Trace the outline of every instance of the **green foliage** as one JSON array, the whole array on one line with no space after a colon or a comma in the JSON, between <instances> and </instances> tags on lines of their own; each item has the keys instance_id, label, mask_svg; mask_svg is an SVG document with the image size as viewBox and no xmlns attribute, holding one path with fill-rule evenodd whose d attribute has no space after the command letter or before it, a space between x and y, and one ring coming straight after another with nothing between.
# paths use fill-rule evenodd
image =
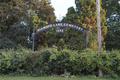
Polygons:
<instances>
[{"instance_id":1,"label":"green foliage","mask_svg":"<svg viewBox=\"0 0 120 80\"><path fill-rule=\"evenodd\" d=\"M67 69L67 70L71 68L69 66L70 64L71 66L70 61L76 58L74 58L75 54L77 54L77 52L68 50L66 49L64 49L56 53L54 53L50 56L50 60L53 64L54 63L56 70L58 68Z\"/></svg>"},{"instance_id":2,"label":"green foliage","mask_svg":"<svg viewBox=\"0 0 120 80\"><path fill-rule=\"evenodd\" d=\"M58 50L61 50L65 48L65 45L64 47L65 43L63 39L60 39L58 43Z\"/></svg>"},{"instance_id":3,"label":"green foliage","mask_svg":"<svg viewBox=\"0 0 120 80\"><path fill-rule=\"evenodd\" d=\"M104 74L109 75L113 77L115 77L115 78L120 76L120 63L119 65L120 61L120 51L115 50L110 52L108 51L109 52L103 51L102 54L101 53L100 57L98 57L97 62L97 66L101 69L103 70Z\"/></svg>"},{"instance_id":4,"label":"green foliage","mask_svg":"<svg viewBox=\"0 0 120 80\"><path fill-rule=\"evenodd\" d=\"M72 73L77 74L75 73L79 74L83 74L85 75L94 74L94 76L96 72L95 71L97 67L96 64L96 52L95 54L92 50L91 52L91 49L86 49L88 50L85 50L81 53L79 55L75 56L75 60L73 60L71 64L72 64L72 67L74 72Z\"/></svg>"},{"instance_id":5,"label":"green foliage","mask_svg":"<svg viewBox=\"0 0 120 80\"><path fill-rule=\"evenodd\" d=\"M95 59L96 61L96 54L91 50L90 49L86 50L79 54L78 52L64 49L61 51L59 51L59 53L52 54L50 57L52 63L54 63L53 66L54 64L56 69L61 69L61 68L68 71L72 74L78 75L79 73L79 75L82 74L86 75L93 74L95 75L95 70L97 67Z\"/></svg>"},{"instance_id":6,"label":"green foliage","mask_svg":"<svg viewBox=\"0 0 120 80\"><path fill-rule=\"evenodd\" d=\"M75 12L75 9L72 7L68 8L68 13L67 11L66 17L63 18L63 21L73 23L81 26L85 28L86 28L86 25L89 25L87 26L88 30L88 48L90 48L94 50L95 51L97 51L97 21L96 23L97 17L96 8L96 4L95 0L75 0L76 10ZM105 10L101 7L101 6L100 4L101 20L101 31L102 35L101 38L103 42L104 40L104 35L106 35L107 31L107 27L105 26L106 18L105 16L106 14ZM70 47L72 44L72 49L73 48L75 48L71 50L77 50L76 46L73 46L72 43L74 42L77 43L76 39L77 40L79 38L80 38L79 42L80 41L78 44L76 44L78 47L80 42L81 47L80 45L79 51L81 48L81 50L85 49L85 45L84 47L85 41L84 42L85 38L83 35L76 32L75 35L76 38L74 38L75 40L71 42L70 43ZM73 33L73 31L68 32L71 33Z\"/></svg>"},{"instance_id":7,"label":"green foliage","mask_svg":"<svg viewBox=\"0 0 120 80\"><path fill-rule=\"evenodd\" d=\"M80 32L73 29L67 28L65 28L65 33L63 34L53 33L55 29L51 29L49 33L48 31L49 36L48 34L47 37L48 41L47 42L49 47L54 46L52 45L58 46L59 49L60 47L66 49L74 50L81 51L84 49L85 49L85 34L83 34ZM60 45L60 40L62 39L64 43L64 45ZM53 37L50 37L51 36Z\"/></svg>"},{"instance_id":8,"label":"green foliage","mask_svg":"<svg viewBox=\"0 0 120 80\"><path fill-rule=\"evenodd\" d=\"M120 8L119 10L120 6L118 2L120 0L102 0L102 6L105 10L106 12L106 16L107 20L106 23L107 27L112 27L113 25L111 24L115 24L119 22L120 20L119 15L120 17Z\"/></svg>"},{"instance_id":9,"label":"green foliage","mask_svg":"<svg viewBox=\"0 0 120 80\"><path fill-rule=\"evenodd\" d=\"M57 48L46 48L40 51L36 51L34 52L30 50L23 48L21 48L15 51L11 49L12 50L0 50L0 74L5 74L20 75L27 74L25 75L36 76L42 76L56 74L71 75L96 75L97 77L99 67L103 72L104 76L104 77L108 77L106 76L117 78L120 76L120 51L116 50L109 52L111 51L102 51L101 55L99 56L91 49L87 49L83 50L80 54L79 52L65 49L58 51Z\"/></svg>"},{"instance_id":10,"label":"green foliage","mask_svg":"<svg viewBox=\"0 0 120 80\"><path fill-rule=\"evenodd\" d=\"M32 17L31 16L33 26L35 26L35 28L38 28L39 23L40 25L40 20L38 16L36 15L38 14L33 14Z\"/></svg>"},{"instance_id":11,"label":"green foliage","mask_svg":"<svg viewBox=\"0 0 120 80\"><path fill-rule=\"evenodd\" d=\"M13 73L17 75L18 74L24 73L25 69L24 71L24 66L26 62L26 56L25 55L30 53L31 51L32 50L27 50L23 48L20 49L16 51L13 50L15 49L6 50L2 50L4 51L0 52L0 73L3 74L8 74Z\"/></svg>"},{"instance_id":12,"label":"green foliage","mask_svg":"<svg viewBox=\"0 0 120 80\"><path fill-rule=\"evenodd\" d=\"M11 48L9 49L14 48L16 48L16 45L13 43L15 42L13 42L6 36L1 35L0 38L0 49Z\"/></svg>"},{"instance_id":13,"label":"green foliage","mask_svg":"<svg viewBox=\"0 0 120 80\"><path fill-rule=\"evenodd\" d=\"M33 53L29 54L25 57L27 57L27 61L26 59L27 63L25 65L26 67L26 71L24 72L32 76L44 76L42 75L46 76L44 75L50 75L51 72L50 71L49 63L50 53L51 51L48 49L44 49L46 50L37 51Z\"/></svg>"},{"instance_id":14,"label":"green foliage","mask_svg":"<svg viewBox=\"0 0 120 80\"><path fill-rule=\"evenodd\" d=\"M104 46L106 46L106 50L118 49L119 51L119 46L120 46L119 42L118 38L119 40L119 32L120 34L119 30L120 24L119 25L120 21L120 8L119 10L120 6L118 2L120 0L102 0L102 7L105 9L106 13L106 19L107 19L106 23L105 23L108 28L108 29L107 33L105 37L105 41L106 45Z\"/></svg>"},{"instance_id":15,"label":"green foliage","mask_svg":"<svg viewBox=\"0 0 120 80\"><path fill-rule=\"evenodd\" d=\"M46 0L29 0L31 1L25 0L3 0L5 1L0 1L0 49L11 48L17 48L19 45L23 47L31 48L32 39L33 25L37 28L48 23L55 22L54 8L50 5L50 1ZM36 41L35 48L36 50L40 45L44 46L42 45L47 44L43 42L43 44ZM36 36L38 40L43 39L43 41L45 41L47 40L43 37L45 36L39 37ZM44 34L46 34L45 32ZM4 39L4 43L3 41Z\"/></svg>"},{"instance_id":16,"label":"green foliage","mask_svg":"<svg viewBox=\"0 0 120 80\"><path fill-rule=\"evenodd\" d=\"M110 50L115 49L120 50L120 46L119 42L120 44L119 38L120 40L120 23L119 23L115 25L114 24L110 27L108 27L108 31L105 37L105 41L106 45L105 43L106 49L106 50Z\"/></svg>"}]
</instances>

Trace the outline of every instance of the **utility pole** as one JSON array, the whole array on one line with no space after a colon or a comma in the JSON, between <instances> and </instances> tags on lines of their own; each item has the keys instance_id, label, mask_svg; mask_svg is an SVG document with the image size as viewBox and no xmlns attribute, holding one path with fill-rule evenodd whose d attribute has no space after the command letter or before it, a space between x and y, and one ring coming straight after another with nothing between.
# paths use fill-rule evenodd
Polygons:
<instances>
[{"instance_id":1,"label":"utility pole","mask_svg":"<svg viewBox=\"0 0 120 80\"><path fill-rule=\"evenodd\" d=\"M96 0L96 4L97 12L97 31L98 43L98 57L101 53L102 44L101 39L101 28L100 15L100 1L98 0ZM99 77L103 76L102 75L102 71L103 70L99 69Z\"/></svg>"}]
</instances>

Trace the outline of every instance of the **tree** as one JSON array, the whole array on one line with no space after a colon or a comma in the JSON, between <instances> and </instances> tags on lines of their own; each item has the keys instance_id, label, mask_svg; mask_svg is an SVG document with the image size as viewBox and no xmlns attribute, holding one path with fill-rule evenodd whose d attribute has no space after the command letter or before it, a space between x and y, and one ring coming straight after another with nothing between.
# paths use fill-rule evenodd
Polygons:
<instances>
[{"instance_id":1,"label":"tree","mask_svg":"<svg viewBox=\"0 0 120 80\"><path fill-rule=\"evenodd\" d=\"M108 27L108 31L106 36L105 36L106 50L109 50L116 49L120 50L120 23L117 23L115 26L114 24L110 27Z\"/></svg>"},{"instance_id":2,"label":"tree","mask_svg":"<svg viewBox=\"0 0 120 80\"><path fill-rule=\"evenodd\" d=\"M58 33L55 33L55 29L60 29L60 27L56 27L58 28L54 28L50 29L48 33L46 33L50 35L47 35L47 40L48 38L47 42L49 47L55 46L54 45L58 47L58 50L65 48L73 50L79 50L79 51L84 49L85 47L85 35L80 32L70 28L63 28L65 29L65 33L60 33L62 34ZM68 10L67 14L65 15L68 17L64 17L63 21L66 22L72 23L73 21L76 22L77 20L76 19L77 17L75 13L76 13L74 8L72 7L71 6ZM82 40L81 37L81 36L84 36ZM63 44L64 42L64 46Z\"/></svg>"},{"instance_id":3,"label":"tree","mask_svg":"<svg viewBox=\"0 0 120 80\"><path fill-rule=\"evenodd\" d=\"M96 11L96 4L95 0L86 0L82 1L84 0L78 0L80 1L76 0L76 3L77 11L79 15L78 18L79 16L78 23L78 24L83 25L81 26L86 27L86 24L90 24L88 26L89 30L88 35L88 47L92 48L96 50L97 50L97 27L96 18L97 18L96 14L97 16ZM106 14L104 9L102 9L101 5L100 8L101 6L100 12L101 10L101 27L102 37L101 35L102 39L102 42L104 40L103 36L107 33L107 27L104 25L106 21L105 14Z\"/></svg>"},{"instance_id":4,"label":"tree","mask_svg":"<svg viewBox=\"0 0 120 80\"><path fill-rule=\"evenodd\" d=\"M96 52L97 48L97 26L96 17L97 19L96 12L96 4L95 0L75 0L76 7L76 11L75 12L73 11L74 13L69 12L70 11L74 9L70 8L67 10L69 10L67 14L65 18L64 17L63 21L67 21L73 23L84 27L85 29L87 24L88 24L88 27L86 28L90 29L88 31L88 48L91 48L95 50ZM107 27L104 25L106 21L105 14L106 14L104 8L103 10L101 6L101 28L102 34L101 38L102 36L102 41L104 40L103 36L106 35L107 31ZM77 35L76 39L79 35L80 37L80 35L76 33L75 35ZM84 37L79 38L82 39L80 38L84 39ZM72 18L69 17L72 16Z\"/></svg>"},{"instance_id":5,"label":"tree","mask_svg":"<svg viewBox=\"0 0 120 80\"><path fill-rule=\"evenodd\" d=\"M12 44L13 45L16 45L15 42L17 40L20 38L15 39L13 37L14 35L10 33L14 33L15 34L12 28L14 28L14 24L16 26L15 22L16 24L17 22L17 26L20 26L21 20L22 22L24 18L25 19L27 15L26 16L27 10L26 5L24 4L18 5L23 2L19 0L20 1L16 0L18 1L12 0L3 0L5 1L1 1L0 4L0 25L1 23L0 27L0 31L1 35L0 36L4 35L3 36L5 37L1 37L2 40L2 38L8 41L5 42L7 42L6 44L4 41L4 45L8 45L9 43L10 42L12 48ZM13 46L14 49L15 46ZM15 41L12 40L14 39ZM11 40L9 41L7 40ZM1 41L0 43L2 43ZM2 46L1 48L3 48ZM7 46L6 47L7 49Z\"/></svg>"},{"instance_id":6,"label":"tree","mask_svg":"<svg viewBox=\"0 0 120 80\"><path fill-rule=\"evenodd\" d=\"M104 8L106 12L106 19L107 19L106 23L107 27L108 27L112 26L113 22L115 25L115 23L120 21L120 8L119 10L120 6L118 3L119 0L102 0L103 5L102 3L103 10Z\"/></svg>"},{"instance_id":7,"label":"tree","mask_svg":"<svg viewBox=\"0 0 120 80\"><path fill-rule=\"evenodd\" d=\"M0 20L1 26L0 27L1 29L1 33L7 31L9 31L11 25L12 25L19 20L22 20L23 17L20 17L21 13L23 16L25 12L26 14L26 9L25 11L26 8L17 7L19 6L16 1L12 0L3 0L5 1L1 1L0 4ZM23 6L25 5L20 5Z\"/></svg>"},{"instance_id":8,"label":"tree","mask_svg":"<svg viewBox=\"0 0 120 80\"><path fill-rule=\"evenodd\" d=\"M106 13L106 19L107 17L106 25L108 28L108 32L106 36L105 35L105 39L106 45L105 46L107 50L118 49L119 49L119 41L118 43L119 35L118 37L119 32L119 28L120 24L119 26L120 18L120 8L119 10L120 6L118 3L119 0L102 0L102 4L103 2L102 7L105 9Z\"/></svg>"},{"instance_id":9,"label":"tree","mask_svg":"<svg viewBox=\"0 0 120 80\"><path fill-rule=\"evenodd\" d=\"M39 1L41 0L3 0L5 1L0 1L0 36L5 35L6 37L7 38L12 41L12 43L16 45L17 47L18 45L19 44L26 47L30 48L31 47L32 37L32 29L33 29L31 17L34 13L38 14L36 15L45 14L45 12L39 11L40 10L46 11L46 12L46 14L48 9L52 9L51 12L49 10L50 15L49 19L47 19L48 17L47 15L44 19L44 16L39 16L40 20L41 18L41 23L37 26L40 27L42 25L44 25L44 21L48 21L49 22L53 21L53 23L55 19L55 15L53 14L52 14L54 10L49 4L48 1L44 0ZM1 38L3 38L2 36ZM43 9L40 9L41 8Z\"/></svg>"},{"instance_id":10,"label":"tree","mask_svg":"<svg viewBox=\"0 0 120 80\"><path fill-rule=\"evenodd\" d=\"M36 12L37 15L41 21L40 22L39 27L46 24L46 22L49 23L55 22L56 18L54 13L54 9L50 4L52 3L48 0L47 1L46 3L46 0L42 0L40 3L40 6ZM39 50L37 49L41 49L47 46L48 46L49 42L48 44L48 40L52 37L48 37L49 33L51 30L50 28L49 30L45 31L43 31L37 34L35 38L35 46L36 44L35 49ZM55 33L53 32L55 31L51 32L51 33Z\"/></svg>"},{"instance_id":11,"label":"tree","mask_svg":"<svg viewBox=\"0 0 120 80\"><path fill-rule=\"evenodd\" d=\"M65 45L69 46L67 48L72 50L76 50L80 51L84 49L85 49L85 34L82 33L78 31L68 28L66 28L66 36L68 37L66 41L68 43ZM64 17L62 21L71 23L79 25L78 24L78 15L74 8L73 7L69 7L71 8L68 8L68 13L67 11L66 17Z\"/></svg>"},{"instance_id":12,"label":"tree","mask_svg":"<svg viewBox=\"0 0 120 80\"><path fill-rule=\"evenodd\" d=\"M55 22L56 18L55 14L54 13L54 9L51 5L50 6L51 2L50 0L42 0L40 3L40 7L39 7L37 12L36 10L36 14L38 14L38 16L41 20L46 21L49 23ZM47 1L47 2L46 3L46 1Z\"/></svg>"}]
</instances>

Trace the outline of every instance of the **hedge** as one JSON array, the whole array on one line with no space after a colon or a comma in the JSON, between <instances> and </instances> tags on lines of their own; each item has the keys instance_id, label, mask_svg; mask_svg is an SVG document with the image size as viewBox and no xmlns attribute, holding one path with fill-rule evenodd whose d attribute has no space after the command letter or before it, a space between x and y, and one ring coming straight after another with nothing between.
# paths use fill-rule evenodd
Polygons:
<instances>
[{"instance_id":1,"label":"hedge","mask_svg":"<svg viewBox=\"0 0 120 80\"><path fill-rule=\"evenodd\" d=\"M20 49L15 51L13 50L1 50L0 53L0 74L7 74L20 75L24 74L34 76L41 76L57 74L62 74L66 71L67 71L72 75L98 75L98 71L99 67L103 72L103 75L107 75L111 77L119 77L120 75L120 51L116 50L110 51L102 51L100 56L96 55L98 54L94 52L94 51L90 49L86 49L84 50L80 53L76 51L72 51L70 50L64 49L60 51L59 51L55 48L46 48L40 51L36 51L34 52L28 49L22 48Z\"/></svg>"}]
</instances>

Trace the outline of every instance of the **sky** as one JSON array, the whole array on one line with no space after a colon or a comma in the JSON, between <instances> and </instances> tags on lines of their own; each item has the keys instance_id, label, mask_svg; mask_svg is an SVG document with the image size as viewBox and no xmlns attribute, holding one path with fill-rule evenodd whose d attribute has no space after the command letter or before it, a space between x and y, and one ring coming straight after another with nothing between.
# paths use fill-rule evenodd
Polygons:
<instances>
[{"instance_id":1,"label":"sky","mask_svg":"<svg viewBox=\"0 0 120 80\"><path fill-rule=\"evenodd\" d=\"M55 11L54 11L57 18L57 19L61 20L63 17L64 16L66 15L67 11L68 8L72 6L75 8L75 0L51 0L51 5L54 7Z\"/></svg>"}]
</instances>

